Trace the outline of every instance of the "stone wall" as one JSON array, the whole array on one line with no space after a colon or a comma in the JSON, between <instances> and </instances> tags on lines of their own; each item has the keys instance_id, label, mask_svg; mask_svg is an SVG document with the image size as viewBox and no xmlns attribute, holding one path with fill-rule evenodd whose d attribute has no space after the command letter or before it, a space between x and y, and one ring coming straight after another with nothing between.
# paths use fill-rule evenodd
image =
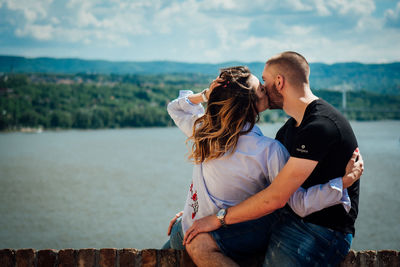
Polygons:
<instances>
[{"instance_id":1,"label":"stone wall","mask_svg":"<svg viewBox=\"0 0 400 267\"><path fill-rule=\"evenodd\" d=\"M111 267L117 267L121 266L132 267L148 267L152 266L175 267L185 266L190 267L195 266L186 252L173 250L166 250L146 249L142 250L130 249L117 249L111 248L95 249L89 248L87 249L65 249L59 250L47 249L43 250L23 249L14 250L10 249L4 249L0 250L0 267L51 267L82 267L86 266ZM362 251L358 252L351 250L345 259L339 266L344 267L367 266L381 267L386 266L391 267L400 266L400 255L398 251L391 250L375 251ZM250 259L239 264L242 266L259 266L262 259L262 258Z\"/></svg>"}]
</instances>

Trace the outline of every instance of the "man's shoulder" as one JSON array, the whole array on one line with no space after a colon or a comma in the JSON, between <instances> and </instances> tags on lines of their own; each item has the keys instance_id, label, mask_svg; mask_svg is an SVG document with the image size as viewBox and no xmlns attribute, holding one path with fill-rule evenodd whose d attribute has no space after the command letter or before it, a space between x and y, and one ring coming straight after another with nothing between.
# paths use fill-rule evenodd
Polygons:
<instances>
[{"instance_id":1,"label":"man's shoulder","mask_svg":"<svg viewBox=\"0 0 400 267\"><path fill-rule=\"evenodd\" d=\"M337 131L338 133L349 132L353 132L350 124L346 117L339 111L327 102L321 99L317 99L317 104L313 112L310 112L308 119L308 124L318 130L327 129L333 131Z\"/></svg>"},{"instance_id":2,"label":"man's shoulder","mask_svg":"<svg viewBox=\"0 0 400 267\"><path fill-rule=\"evenodd\" d=\"M319 114L314 114L316 115L309 116L305 122L298 131L298 135L308 135L311 139L316 138L334 138L339 136L340 132L335 120L328 116L323 115Z\"/></svg>"},{"instance_id":3,"label":"man's shoulder","mask_svg":"<svg viewBox=\"0 0 400 267\"><path fill-rule=\"evenodd\" d=\"M347 120L343 114L337 109L329 103L322 99L317 99L313 109L311 110L310 115L319 118L323 120L329 120L336 124L341 122L342 121L347 121Z\"/></svg>"},{"instance_id":4,"label":"man's shoulder","mask_svg":"<svg viewBox=\"0 0 400 267\"><path fill-rule=\"evenodd\" d=\"M327 102L321 99L317 99L312 105L306 114L301 126L304 127L312 127L318 130L331 127L336 128L339 121L346 120L340 112Z\"/></svg>"}]
</instances>

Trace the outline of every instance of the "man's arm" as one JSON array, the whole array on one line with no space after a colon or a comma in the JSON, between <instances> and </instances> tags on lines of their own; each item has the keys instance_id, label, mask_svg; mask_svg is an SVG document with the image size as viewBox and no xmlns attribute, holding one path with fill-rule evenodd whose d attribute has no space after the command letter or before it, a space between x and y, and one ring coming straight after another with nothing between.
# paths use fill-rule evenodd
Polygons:
<instances>
[{"instance_id":1,"label":"man's arm","mask_svg":"<svg viewBox=\"0 0 400 267\"><path fill-rule=\"evenodd\" d=\"M318 162L316 161L300 158L290 157L286 164L268 187L239 204L229 209L229 211L225 218L226 224L233 224L245 221L256 219L268 214L284 206L288 201L290 197L304 182L311 174Z\"/></svg>"},{"instance_id":2,"label":"man's arm","mask_svg":"<svg viewBox=\"0 0 400 267\"><path fill-rule=\"evenodd\" d=\"M312 213L334 205L341 204L348 213L351 208L351 201L348 195L346 188L351 186L355 182L360 179L363 171L363 160L358 148L353 153L351 158L348 162L345 170L346 172L344 176L329 180L327 183L314 185L306 189L299 187L289 199L288 203L294 212L301 217L304 217Z\"/></svg>"},{"instance_id":3,"label":"man's arm","mask_svg":"<svg viewBox=\"0 0 400 267\"><path fill-rule=\"evenodd\" d=\"M290 157L288 161L273 181L270 186L237 205L230 208L225 217L226 224L233 224L259 218L272 212L282 207L286 204L290 197L304 182L311 174L318 162L317 161L293 157ZM212 231L217 229L222 226L215 215L210 215L194 222L192 226L186 231L184 239L184 244L189 243L199 233Z\"/></svg>"}]
</instances>

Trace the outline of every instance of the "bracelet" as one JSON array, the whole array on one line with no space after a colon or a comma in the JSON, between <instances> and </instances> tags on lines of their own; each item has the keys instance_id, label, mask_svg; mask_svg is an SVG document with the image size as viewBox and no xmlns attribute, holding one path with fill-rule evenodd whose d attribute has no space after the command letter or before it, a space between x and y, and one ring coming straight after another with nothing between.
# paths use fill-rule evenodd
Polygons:
<instances>
[{"instance_id":1,"label":"bracelet","mask_svg":"<svg viewBox=\"0 0 400 267\"><path fill-rule=\"evenodd\" d=\"M208 88L204 89L201 93L201 97L202 95L203 102L208 102L208 97L207 99L206 93L208 90Z\"/></svg>"}]
</instances>

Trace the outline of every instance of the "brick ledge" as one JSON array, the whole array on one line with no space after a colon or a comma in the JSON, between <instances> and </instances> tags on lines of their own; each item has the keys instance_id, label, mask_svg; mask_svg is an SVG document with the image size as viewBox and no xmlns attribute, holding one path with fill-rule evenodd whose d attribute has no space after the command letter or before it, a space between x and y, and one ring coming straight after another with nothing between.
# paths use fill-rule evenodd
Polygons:
<instances>
[{"instance_id":1,"label":"brick ledge","mask_svg":"<svg viewBox=\"0 0 400 267\"><path fill-rule=\"evenodd\" d=\"M148 267L152 266L173 267L178 267L183 266L188 267L195 266L186 252L171 249L167 250L147 249L139 250L131 248L125 248L121 249L109 248L96 249L92 248L87 248L83 249L63 249L59 250L49 249L40 250L28 249L0 249L0 267L14 267L18 266L35 267L79 267L83 266L106 267ZM350 250L344 261L339 266L344 267L369 266L400 266L400 253L394 250L368 251L358 251ZM262 257L247 259L246 261L240 262L240 266L259 266L262 261Z\"/></svg>"}]
</instances>

